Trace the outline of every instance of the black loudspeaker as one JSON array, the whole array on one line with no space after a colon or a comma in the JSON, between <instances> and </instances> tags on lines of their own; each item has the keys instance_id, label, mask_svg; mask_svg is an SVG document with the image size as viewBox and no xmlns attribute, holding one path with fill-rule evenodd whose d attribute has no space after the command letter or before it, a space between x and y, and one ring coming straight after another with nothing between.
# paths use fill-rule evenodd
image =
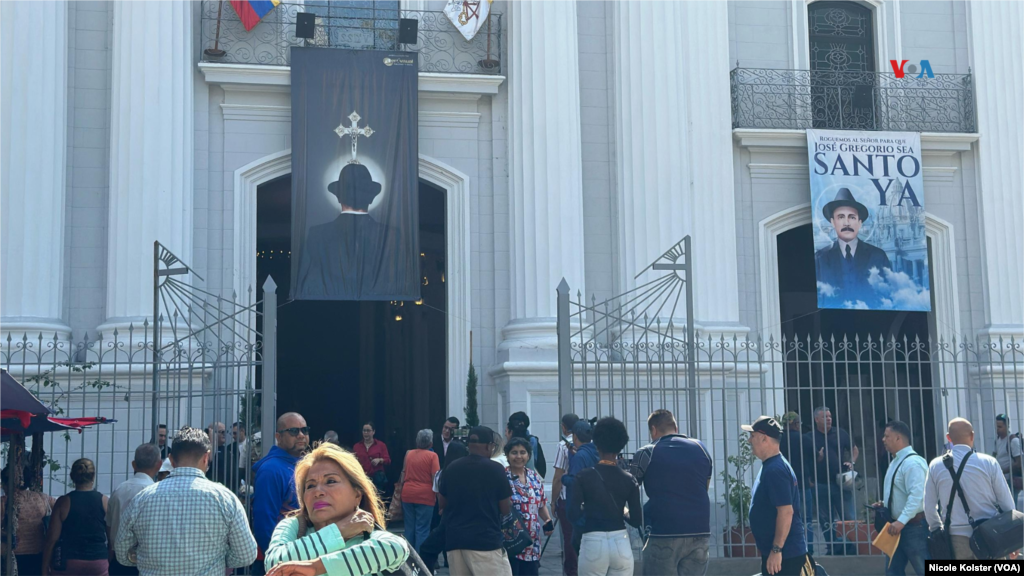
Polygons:
<instances>
[{"instance_id":1,"label":"black loudspeaker","mask_svg":"<svg viewBox=\"0 0 1024 576\"><path fill-rule=\"evenodd\" d=\"M399 36L398 40L399 44L416 44L418 41L418 20L414 19L408 19L402 18L399 22Z\"/></svg>"},{"instance_id":2,"label":"black loudspeaker","mask_svg":"<svg viewBox=\"0 0 1024 576\"><path fill-rule=\"evenodd\" d=\"M313 39L315 35L315 15L312 13L305 13L301 12L297 13L295 34L296 38Z\"/></svg>"}]
</instances>

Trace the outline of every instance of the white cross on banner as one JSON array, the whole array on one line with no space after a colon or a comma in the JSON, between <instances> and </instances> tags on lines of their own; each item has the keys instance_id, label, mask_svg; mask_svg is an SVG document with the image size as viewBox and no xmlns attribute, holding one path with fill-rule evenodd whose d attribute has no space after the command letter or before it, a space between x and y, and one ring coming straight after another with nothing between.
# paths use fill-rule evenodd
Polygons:
<instances>
[{"instance_id":1,"label":"white cross on banner","mask_svg":"<svg viewBox=\"0 0 1024 576\"><path fill-rule=\"evenodd\" d=\"M488 19L491 0L449 0L444 11L448 18L467 40L472 40Z\"/></svg>"}]
</instances>

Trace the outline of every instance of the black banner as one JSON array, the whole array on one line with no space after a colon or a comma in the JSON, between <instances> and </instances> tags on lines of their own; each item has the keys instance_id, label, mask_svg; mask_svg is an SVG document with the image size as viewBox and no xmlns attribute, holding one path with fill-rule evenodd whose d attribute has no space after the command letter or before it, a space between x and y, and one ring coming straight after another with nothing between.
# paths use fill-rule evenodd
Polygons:
<instances>
[{"instance_id":1,"label":"black banner","mask_svg":"<svg viewBox=\"0 0 1024 576\"><path fill-rule=\"evenodd\" d=\"M418 224L418 70L416 53L304 48L291 48L292 133L292 221L291 298L309 300L417 300L420 295Z\"/></svg>"}]
</instances>

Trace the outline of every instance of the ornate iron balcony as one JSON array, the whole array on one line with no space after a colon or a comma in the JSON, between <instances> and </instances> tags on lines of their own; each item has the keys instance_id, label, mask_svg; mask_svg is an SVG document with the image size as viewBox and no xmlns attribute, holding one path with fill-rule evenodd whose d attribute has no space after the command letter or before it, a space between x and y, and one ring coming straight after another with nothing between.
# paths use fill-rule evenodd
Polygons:
<instances>
[{"instance_id":1,"label":"ornate iron balcony","mask_svg":"<svg viewBox=\"0 0 1024 576\"><path fill-rule=\"evenodd\" d=\"M491 12L489 20L472 40L467 41L442 12L400 10L393 8L379 8L377 2L366 2L367 7L353 7L351 3L335 3L328 0L307 0L303 2L281 2L250 31L246 31L230 3L218 0L203 0L201 17L203 62L289 66L290 62L290 47L314 46L347 49L374 50L406 50L419 52L419 72L486 74L500 74L502 70L502 14ZM295 37L296 16L301 12L313 13L316 19L315 38L307 40ZM398 45L399 18L411 18L419 21L417 43Z\"/></svg>"},{"instance_id":2,"label":"ornate iron balcony","mask_svg":"<svg viewBox=\"0 0 1024 576\"><path fill-rule=\"evenodd\" d=\"M868 72L826 71L734 68L731 73L733 127L771 129L831 129L973 133L976 129L975 106L971 74L935 74L934 78L918 78L908 75L900 80L892 74Z\"/></svg>"}]
</instances>

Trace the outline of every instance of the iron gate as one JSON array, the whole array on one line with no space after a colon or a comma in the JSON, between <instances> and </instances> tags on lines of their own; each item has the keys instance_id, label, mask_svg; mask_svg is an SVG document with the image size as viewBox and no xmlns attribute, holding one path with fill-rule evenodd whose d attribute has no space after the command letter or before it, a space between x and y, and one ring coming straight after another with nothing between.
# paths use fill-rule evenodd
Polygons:
<instances>
[{"instance_id":1,"label":"iron gate","mask_svg":"<svg viewBox=\"0 0 1024 576\"><path fill-rule=\"evenodd\" d=\"M870 545L873 535L865 505L881 500L881 484L889 459L879 440L887 420L902 420L912 427L915 450L930 460L945 450L946 421L960 415L975 423L977 449L992 454L995 440L994 417L1003 412L1015 424L1024 416L1024 349L1019 341L950 338L924 341L881 336L781 337L702 335L686 320L693 317L689 236L646 269L666 273L620 296L601 302L571 296L565 281L558 288L559 401L561 414L572 412L583 418L614 416L624 421L631 436L623 460L650 441L645 419L654 409L665 408L673 412L683 433L702 440L713 457L714 472L709 491L712 503L711 554L715 557L758 556L746 523L751 488L758 466L739 427L763 414L782 418L791 411L800 417L799 435L811 432L816 408L828 407L835 426L846 431L858 447L855 488L845 492L832 482L816 482L813 463L796 471L809 477L802 513L820 555L824 544L843 554L881 554ZM675 313L685 305L684 319Z\"/></svg>"},{"instance_id":2,"label":"iron gate","mask_svg":"<svg viewBox=\"0 0 1024 576\"><path fill-rule=\"evenodd\" d=\"M240 459L236 470L218 470L219 461L213 458L210 471L235 489L248 509L251 486L251 462L272 446L276 412L276 286L270 277L263 287L263 299L256 299L252 288L244 295L228 299L197 285L203 278L157 241L154 245L154 323L147 320L122 332L83 334L80 338L25 334L2 343L2 365L60 417L103 416L117 422L77 433L39 435L44 453L42 482L35 487L56 497L73 487L67 477L72 461L82 457L93 460L97 469L96 489L106 494L132 475L131 462L137 445L155 440L158 425L167 425L169 447L175 431L182 425L205 428L216 422L224 423L228 437L235 422L247 427L250 452ZM260 443L261 430L269 430L269 442Z\"/></svg>"}]
</instances>

